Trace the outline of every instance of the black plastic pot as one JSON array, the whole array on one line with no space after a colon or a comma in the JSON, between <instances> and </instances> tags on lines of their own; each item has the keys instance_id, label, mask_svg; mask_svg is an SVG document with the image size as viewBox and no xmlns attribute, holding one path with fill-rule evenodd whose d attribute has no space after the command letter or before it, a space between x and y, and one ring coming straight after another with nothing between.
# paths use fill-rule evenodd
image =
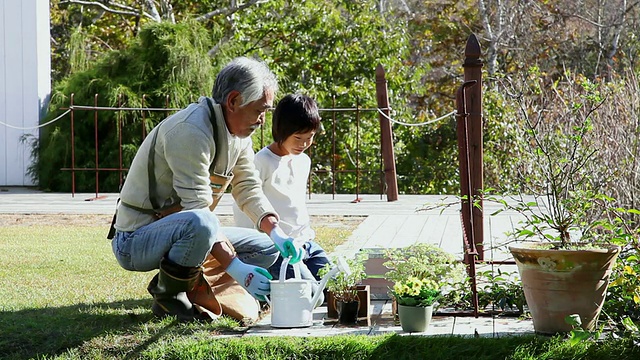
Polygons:
<instances>
[{"instance_id":1,"label":"black plastic pot","mask_svg":"<svg viewBox=\"0 0 640 360\"><path fill-rule=\"evenodd\" d=\"M340 301L336 301L336 308L338 311L338 317L339 323L344 324L353 324L357 323L358 317L358 313L360 305L360 301L344 302Z\"/></svg>"}]
</instances>

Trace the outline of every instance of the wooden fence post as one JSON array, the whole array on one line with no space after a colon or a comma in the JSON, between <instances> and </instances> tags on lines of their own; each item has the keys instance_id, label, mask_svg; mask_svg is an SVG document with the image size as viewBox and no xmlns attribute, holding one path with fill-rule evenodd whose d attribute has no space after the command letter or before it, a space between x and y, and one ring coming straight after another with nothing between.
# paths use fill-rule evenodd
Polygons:
<instances>
[{"instance_id":1,"label":"wooden fence post","mask_svg":"<svg viewBox=\"0 0 640 360\"><path fill-rule=\"evenodd\" d=\"M379 119L381 130L381 149L383 160L385 179L387 187L387 201L398 201L398 193L395 160L392 131L389 119L389 105L387 87L387 83L384 70L381 64L378 64L375 71L376 79L376 91L377 105L381 112Z\"/></svg>"}]
</instances>

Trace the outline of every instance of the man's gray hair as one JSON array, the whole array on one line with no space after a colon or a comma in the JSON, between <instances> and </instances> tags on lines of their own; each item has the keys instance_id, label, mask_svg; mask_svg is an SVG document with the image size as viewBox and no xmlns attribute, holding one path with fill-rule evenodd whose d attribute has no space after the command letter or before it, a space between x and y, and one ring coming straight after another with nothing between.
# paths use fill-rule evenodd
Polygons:
<instances>
[{"instance_id":1,"label":"man's gray hair","mask_svg":"<svg viewBox=\"0 0 640 360\"><path fill-rule=\"evenodd\" d=\"M214 84L212 94L213 99L219 104L223 104L231 91L235 90L239 92L243 103L239 106L244 106L263 97L266 92L271 92L275 95L278 89L278 85L276 77L264 62L246 57L237 57L225 66L219 73Z\"/></svg>"}]
</instances>

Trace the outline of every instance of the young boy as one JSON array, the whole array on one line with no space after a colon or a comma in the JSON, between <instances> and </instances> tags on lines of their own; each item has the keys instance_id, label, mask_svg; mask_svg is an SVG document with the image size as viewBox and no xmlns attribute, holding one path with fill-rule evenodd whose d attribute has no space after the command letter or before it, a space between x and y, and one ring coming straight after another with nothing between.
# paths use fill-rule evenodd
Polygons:
<instances>
[{"instance_id":1,"label":"young boy","mask_svg":"<svg viewBox=\"0 0 640 360\"><path fill-rule=\"evenodd\" d=\"M311 159L303 152L310 147L321 123L316 102L308 96L299 94L289 94L278 102L273 115L272 133L274 142L257 152L254 161L263 183L263 191L280 217L279 224L283 231L290 235L304 249L303 258L300 268L302 278L320 280L317 271L329 262L326 252L314 241L315 233L310 224L310 220L305 201L308 177L310 173ZM234 218L237 226L250 227L255 226L238 207L234 204ZM270 267L269 271L277 280L283 258L280 256L276 263ZM287 278L294 274L290 265Z\"/></svg>"}]
</instances>

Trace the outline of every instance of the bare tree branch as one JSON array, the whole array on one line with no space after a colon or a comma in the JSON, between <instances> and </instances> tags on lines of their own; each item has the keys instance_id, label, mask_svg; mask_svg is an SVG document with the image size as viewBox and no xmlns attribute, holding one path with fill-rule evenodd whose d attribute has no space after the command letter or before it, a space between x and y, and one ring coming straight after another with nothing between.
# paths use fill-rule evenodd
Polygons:
<instances>
[{"instance_id":1,"label":"bare tree branch","mask_svg":"<svg viewBox=\"0 0 640 360\"><path fill-rule=\"evenodd\" d=\"M238 6L234 0L231 6L227 8L222 9L218 9L205 14L201 15L196 18L197 21L204 21L218 15L223 15L227 16L256 4L261 3L267 2L269 0L250 0L243 4Z\"/></svg>"},{"instance_id":2,"label":"bare tree branch","mask_svg":"<svg viewBox=\"0 0 640 360\"><path fill-rule=\"evenodd\" d=\"M128 6L124 4L114 3L109 4L113 7L109 7L103 3L96 1L71 0L60 1L59 5L73 4L84 5L99 8L107 12L120 15L137 16L142 15L159 23L160 19L159 15L155 16L147 12Z\"/></svg>"},{"instance_id":3,"label":"bare tree branch","mask_svg":"<svg viewBox=\"0 0 640 360\"><path fill-rule=\"evenodd\" d=\"M175 23L175 18L172 5L170 0L160 0L160 5L163 11L164 17L170 21L171 23ZM149 0L147 1L153 3L151 2L153 1Z\"/></svg>"},{"instance_id":4,"label":"bare tree branch","mask_svg":"<svg viewBox=\"0 0 640 360\"><path fill-rule=\"evenodd\" d=\"M144 0L144 2L153 19L157 22L160 22L162 17L158 11L156 6L153 0Z\"/></svg>"},{"instance_id":5,"label":"bare tree branch","mask_svg":"<svg viewBox=\"0 0 640 360\"><path fill-rule=\"evenodd\" d=\"M123 10L136 11L134 12L139 13L139 10L131 6L124 4L109 2L108 4L116 8Z\"/></svg>"}]
</instances>

